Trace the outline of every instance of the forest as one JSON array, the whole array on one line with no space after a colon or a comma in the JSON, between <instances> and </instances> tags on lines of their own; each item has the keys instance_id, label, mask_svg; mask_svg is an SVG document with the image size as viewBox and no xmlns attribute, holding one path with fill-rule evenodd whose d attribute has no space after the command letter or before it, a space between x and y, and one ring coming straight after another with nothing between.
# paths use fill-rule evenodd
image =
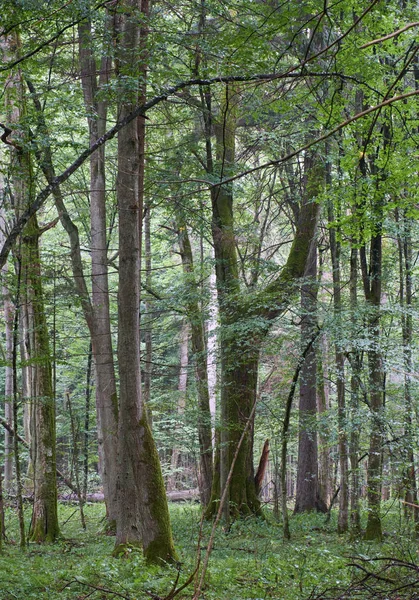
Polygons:
<instances>
[{"instance_id":1,"label":"forest","mask_svg":"<svg viewBox=\"0 0 419 600\"><path fill-rule=\"evenodd\" d=\"M0 599L259 600L419 599L419 444L418 328L419 225L419 4L411 0L125 0L2 0L0 26L0 579Z\"/></svg>"}]
</instances>

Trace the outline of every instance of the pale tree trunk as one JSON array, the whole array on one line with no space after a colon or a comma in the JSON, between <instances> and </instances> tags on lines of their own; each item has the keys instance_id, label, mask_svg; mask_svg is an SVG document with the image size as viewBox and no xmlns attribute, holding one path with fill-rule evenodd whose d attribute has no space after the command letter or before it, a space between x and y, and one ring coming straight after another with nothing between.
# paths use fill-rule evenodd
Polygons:
<instances>
[{"instance_id":1,"label":"pale tree trunk","mask_svg":"<svg viewBox=\"0 0 419 600\"><path fill-rule=\"evenodd\" d=\"M212 427L212 439L213 449L215 446L215 434L216 404L217 380L217 354L218 344L217 333L218 313L217 298L215 274L212 272L209 279L210 291L210 300L208 310L208 319L206 323L207 351L207 368L208 386L209 402Z\"/></svg>"},{"instance_id":2,"label":"pale tree trunk","mask_svg":"<svg viewBox=\"0 0 419 600\"><path fill-rule=\"evenodd\" d=\"M351 367L350 402L350 427L349 454L351 470L350 505L350 523L351 533L355 536L359 535L361 531L361 523L359 494L359 445L361 422L359 414L360 394L361 362L359 350L354 343L352 351ZM357 316L358 306L357 288L358 274L358 250L352 247L350 262L350 300L351 314L352 336L355 337L355 332L358 322Z\"/></svg>"},{"instance_id":3,"label":"pale tree trunk","mask_svg":"<svg viewBox=\"0 0 419 600\"><path fill-rule=\"evenodd\" d=\"M202 314L196 295L196 280L194 272L194 267L192 249L186 225L179 216L177 222L179 246L185 278L188 286L192 288L188 297L186 309L191 330L191 340L192 350L195 362L195 376L198 399L198 432L200 452L199 486L202 503L206 506L210 502L213 473L212 447L211 414L208 379L206 349L204 325Z\"/></svg>"},{"instance_id":4,"label":"pale tree trunk","mask_svg":"<svg viewBox=\"0 0 419 600\"><path fill-rule=\"evenodd\" d=\"M166 496L157 450L151 432L141 394L139 313L140 307L140 270L143 197L145 119L138 118L123 128L118 135L118 168L117 191L119 222L119 278L118 301L118 358L120 389L118 433L118 503L116 543L114 553L118 555L125 552L132 546L142 546L146 559L151 562L172 561L175 556ZM119 104L118 121L129 114L137 103L139 94L144 98L146 70L145 58L147 1L127 0L120 5L121 10L116 40L118 51L117 70L122 86L124 77L138 77L140 83L137 92L124 91L124 101Z\"/></svg>"},{"instance_id":5,"label":"pale tree trunk","mask_svg":"<svg viewBox=\"0 0 419 600\"><path fill-rule=\"evenodd\" d=\"M143 398L147 411L148 418L151 426L152 424L152 412L149 403L151 399L152 363L153 339L152 340L153 322L152 313L153 303L148 296L145 302L145 319L143 315L141 322L141 328L143 332L145 341L145 359L142 361L144 365L143 370L143 375L144 379L143 386ZM151 290L152 284L152 259L151 236L151 205L150 203L145 207L144 226L144 246L145 272L146 288Z\"/></svg>"},{"instance_id":6,"label":"pale tree trunk","mask_svg":"<svg viewBox=\"0 0 419 600\"><path fill-rule=\"evenodd\" d=\"M6 263L2 270L2 282L3 304L5 331L5 356L6 360L5 375L5 419L11 427L13 423L13 368L12 364L13 352L13 338L14 308L7 280L8 268ZM7 494L11 492L13 479L13 440L11 435L6 429L5 433L4 448L4 490ZM6 217L4 211L1 211L1 219L6 226ZM4 244L4 236L3 225L0 233L1 239L1 244Z\"/></svg>"},{"instance_id":7,"label":"pale tree trunk","mask_svg":"<svg viewBox=\"0 0 419 600\"><path fill-rule=\"evenodd\" d=\"M117 439L118 406L110 320L107 247L105 145L90 156L90 215L91 229L92 299L91 303L92 319L90 329L95 367L96 391L96 405L98 421L98 436L101 473L106 501L108 524L111 529L115 527L117 506L116 501ZM107 102L97 98L98 91L107 83L111 65L109 59L105 57L101 59L99 82L97 80L97 68L93 48L91 24L88 20L79 25L79 49L82 85L89 128L90 143L93 143L106 132L107 112Z\"/></svg>"},{"instance_id":8,"label":"pale tree trunk","mask_svg":"<svg viewBox=\"0 0 419 600\"><path fill-rule=\"evenodd\" d=\"M349 522L349 483L348 460L348 449L346 427L345 376L345 358L339 338L335 343L335 362L337 385L338 423L338 441L340 476L339 508L338 525L338 533L343 533L348 530ZM340 257L341 246L336 237L336 231L333 225L335 219L333 205L330 200L328 208L329 234L333 276L333 293L335 325L336 331L341 332L342 328L341 309L342 311Z\"/></svg>"},{"instance_id":9,"label":"pale tree trunk","mask_svg":"<svg viewBox=\"0 0 419 600\"><path fill-rule=\"evenodd\" d=\"M319 461L318 470L319 494L327 506L329 505L331 498L332 483L331 478L331 458L329 444L330 446L330 429L328 423L327 413L329 409L329 383L327 379L328 346L327 341L325 336L323 336L316 347L317 353L317 369L318 373L317 384L317 411L319 418L319 431L318 435L319 445Z\"/></svg>"},{"instance_id":10,"label":"pale tree trunk","mask_svg":"<svg viewBox=\"0 0 419 600\"><path fill-rule=\"evenodd\" d=\"M177 409L178 421L175 427L175 444L172 449L171 462L171 475L168 481L168 490L172 491L176 489L176 471L178 464L180 453L179 447L176 444L176 438L179 434L180 430L180 423L183 419L186 405L186 397L188 373L188 369L189 355L188 351L189 341L189 325L186 319L183 319L180 337L180 366L178 386L178 396Z\"/></svg>"},{"instance_id":11,"label":"pale tree trunk","mask_svg":"<svg viewBox=\"0 0 419 600\"><path fill-rule=\"evenodd\" d=\"M99 464L107 512L107 526L109 530L115 529L116 508L117 400L115 374L109 312L106 207L105 154L103 146L90 157L90 213L91 225L92 299L90 299L83 271L78 229L71 219L65 205L64 198L58 186L52 191L62 226L68 234L71 250L71 259L75 288L80 298L84 316L90 332L95 365L96 395ZM97 92L107 81L110 68L110 60L106 57L102 58L98 84L96 62L92 50L91 25L88 20L79 25L81 76L86 110L88 117L90 143L92 143L106 131L107 102L97 100ZM56 176L53 164L50 143L44 143L42 152L37 153L39 163L48 182L52 181ZM48 132L43 114L42 107L32 81L27 81L38 116L38 130L48 142Z\"/></svg>"},{"instance_id":12,"label":"pale tree trunk","mask_svg":"<svg viewBox=\"0 0 419 600\"><path fill-rule=\"evenodd\" d=\"M413 330L412 316L411 312L413 295L412 276L412 246L411 223L409 217L405 214L400 218L397 210L396 219L399 225L398 245L399 249L399 264L400 280L399 284L400 294L400 302L402 309L402 330L404 373L404 386L405 414L404 425L405 439L403 451L404 488L405 488L406 513L412 513L417 524L419 517L414 449L414 435L412 414L413 410L412 379L413 368L412 351Z\"/></svg>"}]
</instances>

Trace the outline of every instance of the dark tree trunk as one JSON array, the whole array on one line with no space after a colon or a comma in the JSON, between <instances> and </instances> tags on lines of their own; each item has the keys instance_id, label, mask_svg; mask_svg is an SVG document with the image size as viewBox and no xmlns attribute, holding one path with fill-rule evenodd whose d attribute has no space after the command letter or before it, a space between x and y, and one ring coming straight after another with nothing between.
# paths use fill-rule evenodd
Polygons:
<instances>
[{"instance_id":1,"label":"dark tree trunk","mask_svg":"<svg viewBox=\"0 0 419 600\"><path fill-rule=\"evenodd\" d=\"M316 347L312 344L305 357L304 363L301 369L300 382L298 456L296 498L294 513L317 510L323 512L327 512L327 507L320 493L318 474L317 408L317 374ZM302 348L306 347L312 337L317 326L317 294L318 290L317 275L317 241L313 239L311 245L304 274L305 280L301 289L301 306L302 312L301 335ZM311 154L305 157L304 166L304 193L309 200L319 184L315 162L316 158Z\"/></svg>"},{"instance_id":2,"label":"dark tree trunk","mask_svg":"<svg viewBox=\"0 0 419 600\"><path fill-rule=\"evenodd\" d=\"M300 382L298 455L296 499L294 511L295 514L314 510L326 512L327 508L320 494L318 472L317 414L317 376L316 347L312 344L305 357L304 363L301 369ZM303 349L313 336L316 326L317 292L317 255L316 246L314 242L308 258L305 274L306 282L302 285L301 298L301 304L303 316L301 326L301 339Z\"/></svg>"}]
</instances>

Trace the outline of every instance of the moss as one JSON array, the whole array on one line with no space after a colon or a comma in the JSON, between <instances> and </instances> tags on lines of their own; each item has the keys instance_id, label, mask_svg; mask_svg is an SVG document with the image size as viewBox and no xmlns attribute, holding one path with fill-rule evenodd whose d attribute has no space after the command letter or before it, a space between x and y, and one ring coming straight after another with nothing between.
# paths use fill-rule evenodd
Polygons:
<instances>
[{"instance_id":1,"label":"moss","mask_svg":"<svg viewBox=\"0 0 419 600\"><path fill-rule=\"evenodd\" d=\"M142 546L140 542L133 542L129 543L121 543L116 545L111 555L116 558L125 558L129 557L132 553L136 551L141 550Z\"/></svg>"},{"instance_id":2,"label":"moss","mask_svg":"<svg viewBox=\"0 0 419 600\"><path fill-rule=\"evenodd\" d=\"M381 520L379 515L375 511L369 513L366 530L364 536L364 540L369 541L381 541L383 537L382 531Z\"/></svg>"},{"instance_id":3,"label":"moss","mask_svg":"<svg viewBox=\"0 0 419 600\"><path fill-rule=\"evenodd\" d=\"M171 526L166 494L157 450L154 442L145 411L144 414L138 425L143 428L143 452L140 460L144 461L147 471L146 475L149 501L148 506L153 523L153 529L158 532L153 539L148 539L143 535L144 556L149 563L173 562L177 559L172 536ZM147 527L147 523L143 524Z\"/></svg>"}]
</instances>

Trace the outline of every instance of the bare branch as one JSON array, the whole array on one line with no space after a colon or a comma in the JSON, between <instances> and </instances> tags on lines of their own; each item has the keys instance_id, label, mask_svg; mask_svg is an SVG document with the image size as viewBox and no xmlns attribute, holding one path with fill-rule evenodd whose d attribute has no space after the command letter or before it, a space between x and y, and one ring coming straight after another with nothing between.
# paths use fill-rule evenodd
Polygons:
<instances>
[{"instance_id":1,"label":"bare branch","mask_svg":"<svg viewBox=\"0 0 419 600\"><path fill-rule=\"evenodd\" d=\"M414 27L418 27L419 26L419 22L413 22L408 24L396 31L383 37L373 40L364 44L364 45L360 46L360 49L365 49L371 46L388 40L395 37L409 29Z\"/></svg>"}]
</instances>

